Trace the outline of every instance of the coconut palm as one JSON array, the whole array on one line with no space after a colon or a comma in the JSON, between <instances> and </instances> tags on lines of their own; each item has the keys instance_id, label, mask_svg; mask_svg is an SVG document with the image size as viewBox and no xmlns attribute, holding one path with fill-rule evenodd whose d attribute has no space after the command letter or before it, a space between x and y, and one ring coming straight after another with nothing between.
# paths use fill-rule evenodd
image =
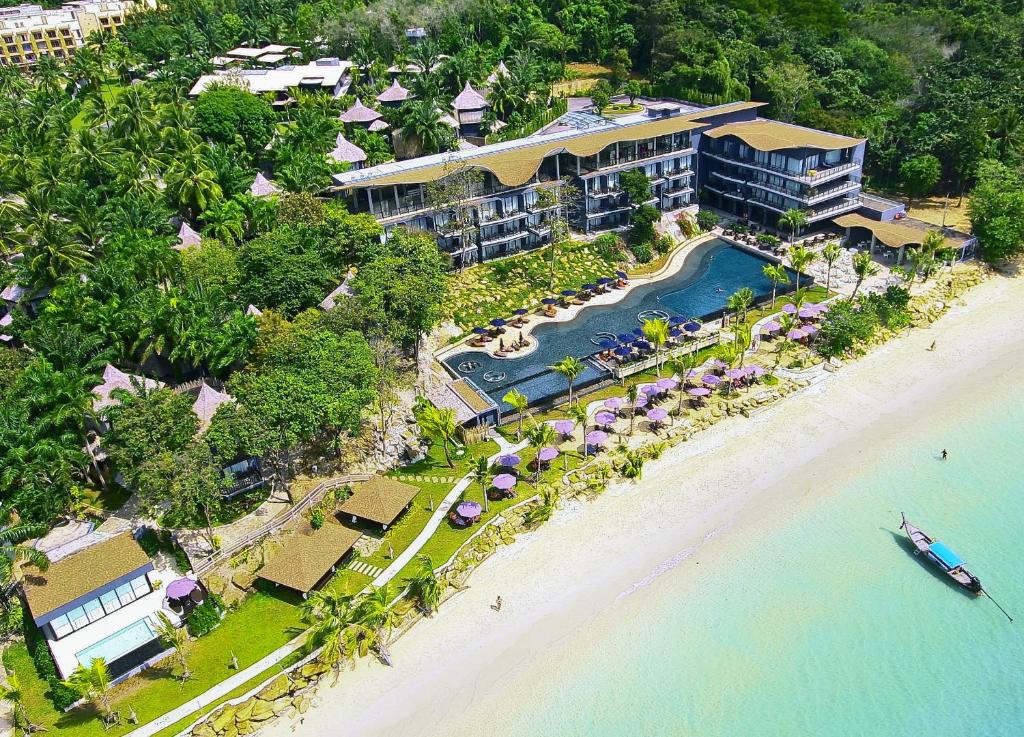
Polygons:
<instances>
[{"instance_id":1,"label":"coconut palm","mask_svg":"<svg viewBox=\"0 0 1024 737\"><path fill-rule=\"evenodd\" d=\"M311 593L301 606L303 620L310 625L304 646L308 653L322 647L319 658L322 663L337 667L349 654L346 637L346 631L354 620L353 597L330 589L323 589Z\"/></svg>"},{"instance_id":2,"label":"coconut palm","mask_svg":"<svg viewBox=\"0 0 1024 737\"><path fill-rule=\"evenodd\" d=\"M678 395L677 415L682 416L683 402L686 392L684 391L686 379L689 374L696 366L699 359L697 351L692 351L681 355L672 360L670 364L670 368L679 379L680 385L677 393Z\"/></svg>"},{"instance_id":3,"label":"coconut palm","mask_svg":"<svg viewBox=\"0 0 1024 737\"><path fill-rule=\"evenodd\" d=\"M792 267L797 272L796 283L797 290L800 290L800 279L803 274L804 269L817 258L818 254L802 246L794 246L789 249L789 256Z\"/></svg>"},{"instance_id":4,"label":"coconut palm","mask_svg":"<svg viewBox=\"0 0 1024 737\"><path fill-rule=\"evenodd\" d=\"M879 267L872 259L870 253L866 252L859 252L853 256L853 268L857 278L854 289L851 295L851 299L855 297L864 280L873 276L879 272Z\"/></svg>"},{"instance_id":5,"label":"coconut palm","mask_svg":"<svg viewBox=\"0 0 1024 737\"><path fill-rule=\"evenodd\" d=\"M541 501L538 505L531 508L525 516L525 520L529 525L534 526L541 524L551 519L551 518L560 505L561 498L559 490L553 486L547 485L541 491Z\"/></svg>"},{"instance_id":6,"label":"coconut palm","mask_svg":"<svg viewBox=\"0 0 1024 737\"><path fill-rule=\"evenodd\" d=\"M512 389L503 396L502 400L513 408L518 415L517 440L522 434L524 417L529 405L529 401L528 397L517 389Z\"/></svg>"},{"instance_id":7,"label":"coconut palm","mask_svg":"<svg viewBox=\"0 0 1024 737\"><path fill-rule=\"evenodd\" d=\"M567 356L557 363L549 367L552 370L561 375L566 379L568 386L568 402L570 406L573 404L573 383L584 370L584 366L580 360L573 356Z\"/></svg>"},{"instance_id":8,"label":"coconut palm","mask_svg":"<svg viewBox=\"0 0 1024 737\"><path fill-rule=\"evenodd\" d=\"M0 700L6 703L11 710L12 726L23 735L30 735L34 732L45 731L30 720L24 701L24 693L16 674L12 673L7 678L7 684L0 684Z\"/></svg>"},{"instance_id":9,"label":"coconut palm","mask_svg":"<svg viewBox=\"0 0 1024 737\"><path fill-rule=\"evenodd\" d=\"M434 570L434 566L430 557L422 554L416 557L416 572L410 582L410 592L417 601L420 608L425 614L430 615L438 608L443 591L443 587Z\"/></svg>"},{"instance_id":10,"label":"coconut palm","mask_svg":"<svg viewBox=\"0 0 1024 737\"><path fill-rule=\"evenodd\" d=\"M15 564L23 562L29 562L41 571L46 571L50 562L45 553L33 547L22 545L25 541L45 535L48 530L48 525L40 523L12 522L11 510L3 510L3 529L0 529L0 584L6 589L13 580Z\"/></svg>"},{"instance_id":11,"label":"coconut palm","mask_svg":"<svg viewBox=\"0 0 1024 737\"><path fill-rule=\"evenodd\" d=\"M624 478L635 480L639 480L642 476L643 467L646 459L642 451L638 450L631 450L627 448L623 452L623 458L618 470Z\"/></svg>"},{"instance_id":12,"label":"coconut palm","mask_svg":"<svg viewBox=\"0 0 1024 737\"><path fill-rule=\"evenodd\" d=\"M241 205L233 200L221 200L206 208L203 213L204 228L203 233L228 244L236 243L244 236L245 214Z\"/></svg>"},{"instance_id":13,"label":"coconut palm","mask_svg":"<svg viewBox=\"0 0 1024 737\"><path fill-rule=\"evenodd\" d=\"M746 353L752 343L752 326L746 323L742 323L734 327L733 332L733 344L738 350L738 366L742 367L745 361Z\"/></svg>"},{"instance_id":14,"label":"coconut palm","mask_svg":"<svg viewBox=\"0 0 1024 737\"><path fill-rule=\"evenodd\" d=\"M731 311L735 314L737 320L744 321L748 311L754 301L754 293L752 289L748 287L743 287L731 295L727 300L727 309Z\"/></svg>"},{"instance_id":15,"label":"coconut palm","mask_svg":"<svg viewBox=\"0 0 1024 737\"><path fill-rule=\"evenodd\" d=\"M640 388L638 384L634 383L627 388L626 397L630 410L630 428L629 432L630 436L633 436L636 413L636 402L640 393Z\"/></svg>"},{"instance_id":16,"label":"coconut palm","mask_svg":"<svg viewBox=\"0 0 1024 737\"><path fill-rule=\"evenodd\" d=\"M934 255L945 246L945 238L941 232L933 229L927 232L922 242L921 248L922 252L932 255Z\"/></svg>"},{"instance_id":17,"label":"coconut palm","mask_svg":"<svg viewBox=\"0 0 1024 737\"><path fill-rule=\"evenodd\" d=\"M530 447L534 449L535 453L544 447L553 445L556 441L557 437L557 433L552 425L547 423L540 423L531 428L527 433L527 437ZM535 458L535 468L534 481L539 481L541 465L539 458Z\"/></svg>"},{"instance_id":18,"label":"coconut palm","mask_svg":"<svg viewBox=\"0 0 1024 737\"><path fill-rule=\"evenodd\" d=\"M659 318L653 319L643 320L642 329L645 338L655 346L656 356L656 369L659 379L661 375L661 350L667 342L669 338L669 325L666 319Z\"/></svg>"},{"instance_id":19,"label":"coconut palm","mask_svg":"<svg viewBox=\"0 0 1024 737\"><path fill-rule=\"evenodd\" d=\"M776 301L778 285L782 284L784 285L789 283L789 278L788 273L783 264L765 264L763 267L763 275L772 282L772 294L771 307L774 308Z\"/></svg>"},{"instance_id":20,"label":"coconut palm","mask_svg":"<svg viewBox=\"0 0 1024 737\"><path fill-rule=\"evenodd\" d=\"M803 211L796 209L788 209L779 217L778 226L781 229L789 229L791 236L790 241L792 242L795 238L796 232L807 224L807 216Z\"/></svg>"},{"instance_id":21,"label":"coconut palm","mask_svg":"<svg viewBox=\"0 0 1024 737\"><path fill-rule=\"evenodd\" d=\"M426 404L421 411L418 421L423 432L427 435L441 441L446 464L450 468L454 467L450 453L449 444L453 442L458 430L458 424L453 410L448 408L438 408L431 404Z\"/></svg>"},{"instance_id":22,"label":"coconut palm","mask_svg":"<svg viewBox=\"0 0 1024 737\"><path fill-rule=\"evenodd\" d=\"M391 661L387 648L387 642L391 632L401 621L401 616L394 604L395 596L389 583L382 586L374 588L363 600L357 608L357 614L358 622L373 633L372 640L381 656L386 661ZM364 640L368 639L365 632L361 634ZM368 648L373 649L371 644Z\"/></svg>"},{"instance_id":23,"label":"coconut palm","mask_svg":"<svg viewBox=\"0 0 1024 737\"><path fill-rule=\"evenodd\" d=\"M442 113L432 98L409 101L403 104L399 111L403 123L401 128L404 138L418 140L424 154L434 154L448 149L452 138L452 130L442 119Z\"/></svg>"},{"instance_id":24,"label":"coconut palm","mask_svg":"<svg viewBox=\"0 0 1024 737\"><path fill-rule=\"evenodd\" d=\"M169 169L167 179L168 191L172 200L180 206L186 209L192 219L223 198L223 193L213 170L203 166L186 166L179 164Z\"/></svg>"},{"instance_id":25,"label":"coconut palm","mask_svg":"<svg viewBox=\"0 0 1024 737\"><path fill-rule=\"evenodd\" d=\"M156 626L156 634L162 646L167 649L175 649L174 657L181 669L181 681L187 681L191 676L188 660L188 652L191 645L191 641L185 627L175 627L165 612L161 611L157 613L158 619Z\"/></svg>"},{"instance_id":26,"label":"coconut palm","mask_svg":"<svg viewBox=\"0 0 1024 737\"><path fill-rule=\"evenodd\" d=\"M798 320L794 316L787 314L783 314L779 319L781 330L782 340L778 340L778 349L776 353L776 360L775 365L776 369L780 365L784 352L789 348L792 341L788 336L790 331L799 326Z\"/></svg>"},{"instance_id":27,"label":"coconut palm","mask_svg":"<svg viewBox=\"0 0 1024 737\"><path fill-rule=\"evenodd\" d=\"M833 241L825 246L821 253L822 258L825 262L827 267L826 274L826 292L830 291L831 275L832 269L841 256L843 251L838 242Z\"/></svg>"},{"instance_id":28,"label":"coconut palm","mask_svg":"<svg viewBox=\"0 0 1024 737\"><path fill-rule=\"evenodd\" d=\"M486 457L479 457L475 459L473 470L473 474L480 486L483 500L483 505L485 513L489 511L487 491L489 482L490 468L490 463Z\"/></svg>"},{"instance_id":29,"label":"coconut palm","mask_svg":"<svg viewBox=\"0 0 1024 737\"><path fill-rule=\"evenodd\" d=\"M585 436L587 432L587 428L589 420L589 416L585 405L575 404L577 405L571 405L566 411L569 416L580 426L582 435Z\"/></svg>"},{"instance_id":30,"label":"coconut palm","mask_svg":"<svg viewBox=\"0 0 1024 737\"><path fill-rule=\"evenodd\" d=\"M110 676L108 668L104 658L94 658L89 666L79 665L64 683L82 696L91 702L103 721L107 722L111 720L114 715L109 698Z\"/></svg>"}]
</instances>

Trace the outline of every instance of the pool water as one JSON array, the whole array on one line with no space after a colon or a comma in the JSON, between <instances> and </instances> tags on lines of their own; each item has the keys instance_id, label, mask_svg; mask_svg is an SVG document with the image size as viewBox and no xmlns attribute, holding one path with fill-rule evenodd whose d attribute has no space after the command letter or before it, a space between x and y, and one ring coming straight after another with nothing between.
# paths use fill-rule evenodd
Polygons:
<instances>
[{"instance_id":1,"label":"pool water","mask_svg":"<svg viewBox=\"0 0 1024 737\"><path fill-rule=\"evenodd\" d=\"M76 658L80 664L88 668L94 659L102 658L108 664L157 638L147 619L142 619L117 632L75 654Z\"/></svg>"},{"instance_id":2,"label":"pool water","mask_svg":"<svg viewBox=\"0 0 1024 737\"><path fill-rule=\"evenodd\" d=\"M689 256L681 269L671 277L635 288L621 301L613 305L587 307L569 322L542 324L531 333L538 342L536 350L519 358L496 359L481 351L465 351L450 356L443 361L455 375L467 377L497 402L503 413L512 409L500 399L513 387L522 392L534 403L566 392L565 379L548 368L569 354L582 360L600 352L597 342L601 334L615 335L631 331L641 325L644 317L678 316L703 319L720 315L730 295L744 287L751 288L758 299L770 296L773 283L762 274L764 265L771 262L757 254L715 239L700 246ZM575 386L582 387L605 378L608 373L594 362L584 360L585 372L575 381ZM518 339L518 332L510 327L506 335L506 343Z\"/></svg>"}]
</instances>

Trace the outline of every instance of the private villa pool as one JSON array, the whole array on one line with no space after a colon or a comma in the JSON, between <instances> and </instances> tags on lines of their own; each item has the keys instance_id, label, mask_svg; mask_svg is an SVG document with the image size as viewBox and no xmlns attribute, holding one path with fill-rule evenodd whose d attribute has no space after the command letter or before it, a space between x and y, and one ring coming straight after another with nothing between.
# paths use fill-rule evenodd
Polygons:
<instances>
[{"instance_id":1,"label":"private villa pool","mask_svg":"<svg viewBox=\"0 0 1024 737\"><path fill-rule=\"evenodd\" d=\"M674 317L705 319L719 317L729 297L742 287L751 287L758 300L771 296L772 284L763 274L763 266L771 261L758 254L715 239L697 247L688 257L678 272L669 277L633 288L626 297L615 304L587 307L569 322L547 322L536 327L531 335L537 342L537 349L517 358L494 358L481 351L471 350L451 354L443 359L444 366L456 376L469 378L498 404L503 413L511 410L501 399L513 387L523 392L534 404L561 394L567 389L564 378L550 370L550 366L570 354L584 361L585 370L575 382L575 387L583 387L609 377L610 373L591 357L600 352L599 341L639 328L644 319ZM519 337L516 328L509 328L505 339L510 342ZM796 279L791 271L791 289Z\"/></svg>"}]
</instances>

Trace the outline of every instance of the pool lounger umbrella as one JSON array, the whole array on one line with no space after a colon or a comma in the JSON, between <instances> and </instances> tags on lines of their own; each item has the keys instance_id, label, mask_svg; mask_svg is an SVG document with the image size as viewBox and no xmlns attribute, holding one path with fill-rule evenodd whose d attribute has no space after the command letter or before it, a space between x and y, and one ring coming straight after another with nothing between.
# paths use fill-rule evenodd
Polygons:
<instances>
[{"instance_id":1,"label":"pool lounger umbrella","mask_svg":"<svg viewBox=\"0 0 1024 737\"><path fill-rule=\"evenodd\" d=\"M818 332L818 328L814 325L809 324L802 327L803 332L808 335L812 335Z\"/></svg>"},{"instance_id":2,"label":"pool lounger umbrella","mask_svg":"<svg viewBox=\"0 0 1024 737\"><path fill-rule=\"evenodd\" d=\"M704 383L712 386L717 385L721 383L722 379L716 375L712 374L706 374L700 378Z\"/></svg>"},{"instance_id":3,"label":"pool lounger umbrella","mask_svg":"<svg viewBox=\"0 0 1024 737\"><path fill-rule=\"evenodd\" d=\"M492 320L491 319L490 324L495 327L503 327L507 325L507 323L504 319L500 318L496 318Z\"/></svg>"},{"instance_id":4,"label":"pool lounger umbrella","mask_svg":"<svg viewBox=\"0 0 1024 737\"><path fill-rule=\"evenodd\" d=\"M494 478L492 483L495 488L506 491L511 489L516 485L517 481L516 477L510 474L500 474Z\"/></svg>"},{"instance_id":5,"label":"pool lounger umbrella","mask_svg":"<svg viewBox=\"0 0 1024 737\"><path fill-rule=\"evenodd\" d=\"M610 339L602 339L598 344L599 347L605 350L610 350L615 348L619 345L617 341Z\"/></svg>"},{"instance_id":6,"label":"pool lounger umbrella","mask_svg":"<svg viewBox=\"0 0 1024 737\"><path fill-rule=\"evenodd\" d=\"M672 326L682 325L683 323L687 322L686 318L678 315L674 315L669 318L669 324Z\"/></svg>"},{"instance_id":7,"label":"pool lounger umbrella","mask_svg":"<svg viewBox=\"0 0 1024 737\"><path fill-rule=\"evenodd\" d=\"M198 584L195 580L186 577L175 580L168 585L166 591L166 596L171 599L183 599L189 596L192 592L198 588Z\"/></svg>"},{"instance_id":8,"label":"pool lounger umbrella","mask_svg":"<svg viewBox=\"0 0 1024 737\"><path fill-rule=\"evenodd\" d=\"M726 377L732 380L743 379L746 375L746 370L739 368L730 368L724 372Z\"/></svg>"},{"instance_id":9,"label":"pool lounger umbrella","mask_svg":"<svg viewBox=\"0 0 1024 737\"><path fill-rule=\"evenodd\" d=\"M645 395L652 395L660 393L661 389L657 384L649 384L641 387L641 392Z\"/></svg>"},{"instance_id":10,"label":"pool lounger umbrella","mask_svg":"<svg viewBox=\"0 0 1024 737\"><path fill-rule=\"evenodd\" d=\"M762 333L772 333L777 331L781 329L781 325L775 321L770 321L765 323L762 327Z\"/></svg>"},{"instance_id":11,"label":"pool lounger umbrella","mask_svg":"<svg viewBox=\"0 0 1024 737\"><path fill-rule=\"evenodd\" d=\"M571 297L576 295L578 293L574 290L568 289L564 290L562 290L561 295L567 297Z\"/></svg>"},{"instance_id":12,"label":"pool lounger umbrella","mask_svg":"<svg viewBox=\"0 0 1024 737\"><path fill-rule=\"evenodd\" d=\"M563 435L571 435L575 428L575 423L571 420L558 420L553 424L556 431Z\"/></svg>"},{"instance_id":13,"label":"pool lounger umbrella","mask_svg":"<svg viewBox=\"0 0 1024 737\"><path fill-rule=\"evenodd\" d=\"M498 465L505 467L513 467L519 465L521 459L519 455L512 453L500 455L498 461Z\"/></svg>"},{"instance_id":14,"label":"pool lounger umbrella","mask_svg":"<svg viewBox=\"0 0 1024 737\"><path fill-rule=\"evenodd\" d=\"M797 313L797 308L792 304L785 304L782 308L783 313L792 315Z\"/></svg>"},{"instance_id":15,"label":"pool lounger umbrella","mask_svg":"<svg viewBox=\"0 0 1024 737\"><path fill-rule=\"evenodd\" d=\"M628 275L623 271L616 271L616 276L620 279L624 280L628 279Z\"/></svg>"},{"instance_id":16,"label":"pool lounger umbrella","mask_svg":"<svg viewBox=\"0 0 1024 737\"><path fill-rule=\"evenodd\" d=\"M656 384L658 388L664 391L669 391L674 389L677 387L679 382L674 378L664 378L658 380Z\"/></svg>"},{"instance_id":17,"label":"pool lounger umbrella","mask_svg":"<svg viewBox=\"0 0 1024 737\"><path fill-rule=\"evenodd\" d=\"M600 425L608 425L612 424L616 420L615 415L610 412L604 411L600 411L595 416L595 422Z\"/></svg>"},{"instance_id":18,"label":"pool lounger umbrella","mask_svg":"<svg viewBox=\"0 0 1024 737\"><path fill-rule=\"evenodd\" d=\"M618 341L623 343L632 342L635 338L635 334L631 333L623 333L616 336Z\"/></svg>"},{"instance_id":19,"label":"pool lounger umbrella","mask_svg":"<svg viewBox=\"0 0 1024 737\"><path fill-rule=\"evenodd\" d=\"M518 316L522 316L527 315L529 311L525 308L519 308L514 311L513 314Z\"/></svg>"},{"instance_id":20,"label":"pool lounger umbrella","mask_svg":"<svg viewBox=\"0 0 1024 737\"><path fill-rule=\"evenodd\" d=\"M632 352L631 348L627 346L618 346L614 351L615 355L626 357L624 356L629 356Z\"/></svg>"},{"instance_id":21,"label":"pool lounger umbrella","mask_svg":"<svg viewBox=\"0 0 1024 737\"><path fill-rule=\"evenodd\" d=\"M701 329L701 325L698 322L690 321L683 324L683 329L687 332L693 333L697 332Z\"/></svg>"},{"instance_id":22,"label":"pool lounger umbrella","mask_svg":"<svg viewBox=\"0 0 1024 737\"><path fill-rule=\"evenodd\" d=\"M711 394L711 390L705 387L697 387L686 390L688 391L686 392L692 396L701 397L705 397Z\"/></svg>"},{"instance_id":23,"label":"pool lounger umbrella","mask_svg":"<svg viewBox=\"0 0 1024 737\"><path fill-rule=\"evenodd\" d=\"M489 333L488 329L481 327L474 327L472 331L474 334L481 335L485 335Z\"/></svg>"},{"instance_id":24,"label":"pool lounger umbrella","mask_svg":"<svg viewBox=\"0 0 1024 737\"><path fill-rule=\"evenodd\" d=\"M608 277L602 277L597 280L597 284L606 285L615 281L615 279Z\"/></svg>"},{"instance_id":25,"label":"pool lounger umbrella","mask_svg":"<svg viewBox=\"0 0 1024 737\"><path fill-rule=\"evenodd\" d=\"M801 329L791 329L787 334L787 338L791 340L798 340L803 338L808 335Z\"/></svg>"},{"instance_id":26,"label":"pool lounger umbrella","mask_svg":"<svg viewBox=\"0 0 1024 737\"><path fill-rule=\"evenodd\" d=\"M456 508L456 513L461 517L465 519L472 519L479 516L481 514L482 508L478 502L472 501L462 501Z\"/></svg>"},{"instance_id":27,"label":"pool lounger umbrella","mask_svg":"<svg viewBox=\"0 0 1024 737\"><path fill-rule=\"evenodd\" d=\"M624 403L623 399L619 397L609 397L603 401L603 406L609 410L616 411L622 407Z\"/></svg>"},{"instance_id":28,"label":"pool lounger umbrella","mask_svg":"<svg viewBox=\"0 0 1024 737\"><path fill-rule=\"evenodd\" d=\"M589 283L587 284L583 284L581 288L584 290L589 291L596 289L596 284Z\"/></svg>"},{"instance_id":29,"label":"pool lounger umbrella","mask_svg":"<svg viewBox=\"0 0 1024 737\"><path fill-rule=\"evenodd\" d=\"M559 451L555 448L550 446L542 447L538 452L537 457L541 462L548 462L559 456Z\"/></svg>"},{"instance_id":30,"label":"pool lounger umbrella","mask_svg":"<svg viewBox=\"0 0 1024 737\"><path fill-rule=\"evenodd\" d=\"M553 305L557 304L557 299L549 297L541 299L542 304L549 305Z\"/></svg>"},{"instance_id":31,"label":"pool lounger umbrella","mask_svg":"<svg viewBox=\"0 0 1024 737\"><path fill-rule=\"evenodd\" d=\"M667 410L660 408L655 408L647 411L646 416L651 422L663 422L668 416Z\"/></svg>"},{"instance_id":32,"label":"pool lounger umbrella","mask_svg":"<svg viewBox=\"0 0 1024 737\"><path fill-rule=\"evenodd\" d=\"M605 442L608 437L606 432L596 430L586 434L586 442L591 445L599 445Z\"/></svg>"}]
</instances>

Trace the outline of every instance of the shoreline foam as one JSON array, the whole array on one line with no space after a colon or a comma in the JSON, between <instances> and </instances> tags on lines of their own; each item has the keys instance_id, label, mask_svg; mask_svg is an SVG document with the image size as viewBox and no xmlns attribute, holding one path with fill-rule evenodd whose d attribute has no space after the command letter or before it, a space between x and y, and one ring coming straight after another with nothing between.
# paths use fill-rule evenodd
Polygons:
<instances>
[{"instance_id":1,"label":"shoreline foam","mask_svg":"<svg viewBox=\"0 0 1024 737\"><path fill-rule=\"evenodd\" d=\"M993 385L979 378L1004 375L1024 357L1024 342L1006 306L1024 297L1024 282L995 276L964 295L968 307L956 306L929 330L916 330L881 347L863 359L751 419L729 418L649 463L639 484L616 483L599 499L564 510L536 532L498 550L470 580L468 588L444 605L436 617L419 623L391 648L396 667L388 669L365 658L333 688L323 687L301 726L280 720L263 732L270 735L331 733L343 725L348 734L393 736L468 733L466 722L487 711L481 706L502 703L502 690L529 661L615 605L628 605L634 592L657 585L661 575L685 576L692 582L711 573L716 560L734 559L740 550L802 505L827 497L829 482L856 474L874 449L899 437L900 430L952 399L951 388L973 387L954 401L965 402ZM505 601L500 613L489 609L497 594ZM938 345L933 353L925 350L934 339ZM828 464L814 463L828 454Z\"/></svg>"}]
</instances>

